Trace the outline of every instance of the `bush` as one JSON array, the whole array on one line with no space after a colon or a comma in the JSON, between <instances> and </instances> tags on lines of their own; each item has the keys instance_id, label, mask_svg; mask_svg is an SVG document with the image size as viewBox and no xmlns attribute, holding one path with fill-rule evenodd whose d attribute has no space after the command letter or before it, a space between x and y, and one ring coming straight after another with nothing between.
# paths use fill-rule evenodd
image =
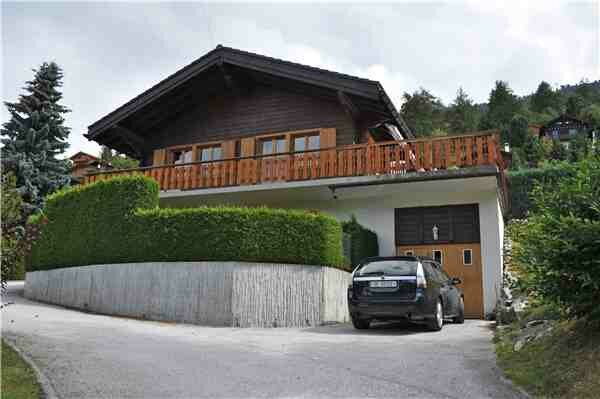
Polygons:
<instances>
[{"instance_id":1,"label":"bush","mask_svg":"<svg viewBox=\"0 0 600 399\"><path fill-rule=\"evenodd\" d=\"M590 158L579 163L573 175L567 175L549 189L541 185L536 186L531 195L534 206L527 220L511 224L510 232L513 243L513 264L518 277L518 284L523 291L544 303L552 304L569 316L576 317L584 316L590 319L600 319L600 308L597 303L600 293L600 158Z\"/></svg>"},{"instance_id":2,"label":"bush","mask_svg":"<svg viewBox=\"0 0 600 399\"><path fill-rule=\"evenodd\" d=\"M372 231L365 228L358 223L354 215L353 215L350 220L342 223L342 228L348 244L344 254L353 267L357 266L363 259L370 257L379 255L379 251L377 235Z\"/></svg>"},{"instance_id":3,"label":"bush","mask_svg":"<svg viewBox=\"0 0 600 399\"><path fill-rule=\"evenodd\" d=\"M549 187L553 187L561 180L574 175L577 169L577 165L563 162L548 165L542 168L530 169L524 169L516 171L510 171L508 174L509 190L511 198L511 217L518 219L526 218L528 212L532 210L533 204L531 198L531 193L535 185L541 185Z\"/></svg>"},{"instance_id":4,"label":"bush","mask_svg":"<svg viewBox=\"0 0 600 399\"><path fill-rule=\"evenodd\" d=\"M32 258L32 268L37 269L109 263L164 261L205 261L210 260L272 262L333 265L341 265L341 226L333 217L296 210L283 210L263 208L206 207L183 209L158 209L158 186L154 180L139 176L115 178L63 191L48 198L45 215L48 221L43 227L41 239L35 245Z\"/></svg>"}]
</instances>

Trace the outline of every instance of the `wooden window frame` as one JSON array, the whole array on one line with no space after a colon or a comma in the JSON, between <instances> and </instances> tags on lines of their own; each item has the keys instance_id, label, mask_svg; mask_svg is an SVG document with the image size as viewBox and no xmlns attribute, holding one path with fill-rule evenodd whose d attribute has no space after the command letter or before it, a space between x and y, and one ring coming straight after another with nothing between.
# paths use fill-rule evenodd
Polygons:
<instances>
[{"instance_id":1,"label":"wooden window frame","mask_svg":"<svg viewBox=\"0 0 600 399\"><path fill-rule=\"evenodd\" d=\"M434 261L439 263L440 265L443 264L443 251L440 249L432 249L431 255L432 253L432 258ZM435 252L439 252L440 254L440 260L438 261L435 257Z\"/></svg>"},{"instance_id":2,"label":"wooden window frame","mask_svg":"<svg viewBox=\"0 0 600 399\"><path fill-rule=\"evenodd\" d=\"M219 161L223 160L223 155L222 142L211 142L213 143L208 143L198 144L194 145L194 149L193 158L198 162L204 162ZM215 148L219 148L221 151L221 156L219 160L212 159L213 154L211 152L211 159L207 161L202 161L201 157L202 155L202 150L207 149L210 148L214 150Z\"/></svg>"},{"instance_id":3,"label":"wooden window frame","mask_svg":"<svg viewBox=\"0 0 600 399\"><path fill-rule=\"evenodd\" d=\"M473 250L470 248L463 248L462 251L462 262L464 266L472 266L473 264ZM468 251L470 254L470 263L466 263L465 260L465 253Z\"/></svg>"},{"instance_id":4,"label":"wooden window frame","mask_svg":"<svg viewBox=\"0 0 600 399\"><path fill-rule=\"evenodd\" d=\"M289 139L288 146L290 152L300 152L313 151L317 151L321 149L320 136L320 130L311 131L313 130L305 132L292 134ZM315 149L309 149L309 137L319 137L319 148ZM300 151L296 151L295 142L299 138L304 138L304 144L305 148Z\"/></svg>"}]
</instances>

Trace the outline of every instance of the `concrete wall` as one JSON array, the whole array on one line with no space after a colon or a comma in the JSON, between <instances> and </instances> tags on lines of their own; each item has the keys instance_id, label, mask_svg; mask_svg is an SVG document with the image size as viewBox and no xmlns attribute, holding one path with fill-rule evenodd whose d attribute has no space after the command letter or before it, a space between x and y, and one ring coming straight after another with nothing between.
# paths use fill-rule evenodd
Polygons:
<instances>
[{"instance_id":1,"label":"concrete wall","mask_svg":"<svg viewBox=\"0 0 600 399\"><path fill-rule=\"evenodd\" d=\"M238 262L168 262L164 263L142 263L107 265L97 265L28 272L26 276L25 296L31 299L104 314L217 326L272 327L313 326L328 322L348 322L346 292L350 279L350 274L340 270L324 267L301 265L246 263Z\"/></svg>"}]
</instances>

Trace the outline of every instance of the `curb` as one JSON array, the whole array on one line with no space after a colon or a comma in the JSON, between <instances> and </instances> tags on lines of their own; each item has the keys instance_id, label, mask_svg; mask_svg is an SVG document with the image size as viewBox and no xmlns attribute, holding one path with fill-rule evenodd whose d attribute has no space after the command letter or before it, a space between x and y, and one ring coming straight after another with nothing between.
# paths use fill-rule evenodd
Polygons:
<instances>
[{"instance_id":1,"label":"curb","mask_svg":"<svg viewBox=\"0 0 600 399\"><path fill-rule=\"evenodd\" d=\"M36 366L31 357L18 348L15 343L11 341L5 337L3 337L3 341L12 349L19 354L24 361L34 370L42 391L41 397L44 399L60 399L53 387L50 381L42 371Z\"/></svg>"}]
</instances>

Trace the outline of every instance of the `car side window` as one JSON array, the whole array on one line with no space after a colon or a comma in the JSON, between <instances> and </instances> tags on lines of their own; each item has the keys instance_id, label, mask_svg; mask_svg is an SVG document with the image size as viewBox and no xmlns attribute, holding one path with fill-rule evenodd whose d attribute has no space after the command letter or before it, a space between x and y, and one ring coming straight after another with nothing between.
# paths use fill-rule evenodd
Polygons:
<instances>
[{"instance_id":1,"label":"car side window","mask_svg":"<svg viewBox=\"0 0 600 399\"><path fill-rule=\"evenodd\" d=\"M426 279L429 280L433 280L437 281L437 278L435 274L434 275L434 271L429 262L422 262L422 264L425 274Z\"/></svg>"},{"instance_id":2,"label":"car side window","mask_svg":"<svg viewBox=\"0 0 600 399\"><path fill-rule=\"evenodd\" d=\"M442 276L438 267L434 263L430 262L425 262L425 264L427 264L431 270L432 279L439 283L443 283L443 281Z\"/></svg>"}]
</instances>

